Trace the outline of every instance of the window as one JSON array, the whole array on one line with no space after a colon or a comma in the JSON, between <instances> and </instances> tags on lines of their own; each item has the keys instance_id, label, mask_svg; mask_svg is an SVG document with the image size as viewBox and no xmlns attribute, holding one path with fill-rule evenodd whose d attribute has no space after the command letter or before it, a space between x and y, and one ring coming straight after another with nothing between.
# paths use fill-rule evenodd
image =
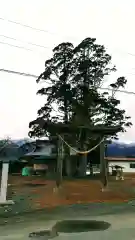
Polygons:
<instances>
[{"instance_id":1,"label":"window","mask_svg":"<svg viewBox=\"0 0 135 240\"><path fill-rule=\"evenodd\" d=\"M130 168L135 168L135 163L130 163Z\"/></svg>"}]
</instances>

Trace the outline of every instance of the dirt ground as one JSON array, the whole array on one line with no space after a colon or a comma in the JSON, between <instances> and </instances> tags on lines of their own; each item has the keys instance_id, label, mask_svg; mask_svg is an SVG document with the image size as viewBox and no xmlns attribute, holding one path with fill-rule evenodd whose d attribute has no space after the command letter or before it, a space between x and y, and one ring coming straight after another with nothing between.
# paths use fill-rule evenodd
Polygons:
<instances>
[{"instance_id":1,"label":"dirt ground","mask_svg":"<svg viewBox=\"0 0 135 240\"><path fill-rule=\"evenodd\" d=\"M134 227L134 223L135 201L128 202L132 199L135 199L135 180L134 176L126 176L125 181L115 181L114 177L109 178L109 183L106 191L102 191L102 183L98 180L92 180L88 179L84 180L64 180L62 185L59 191L55 191L55 181L47 180L37 177L30 177L9 176L9 184L11 184L8 188L8 197L15 201L14 205L10 206L0 207L0 213L1 239L5 240L6 239L27 239L28 234L36 229L48 227L50 224L63 219L94 219L99 218L112 224L111 231L116 228L116 233L111 236L107 234L102 236L105 239L114 239L118 237L125 239L134 239L135 234ZM98 238L94 237L96 240L101 238L101 232L99 232ZM120 235L117 230L122 227ZM126 235L128 231L132 237L132 238ZM91 238L94 236L88 235L87 238ZM7 238L8 234L11 238ZM127 230L127 226L130 228ZM123 231L124 227L126 231ZM22 238L18 237L22 235ZM59 239L63 239L63 235L62 237ZM85 240L86 236L84 236Z\"/></svg>"},{"instance_id":2,"label":"dirt ground","mask_svg":"<svg viewBox=\"0 0 135 240\"><path fill-rule=\"evenodd\" d=\"M39 209L57 207L55 206L69 205L82 203L96 203L100 202L109 203L116 203L127 202L130 200L135 198L135 179L128 176L126 178L124 181L117 181L110 177L108 186L106 190L102 191L102 186L101 181L97 180L92 180L88 179L84 180L63 180L62 185L58 191L56 188L55 181L51 180L46 180L39 177L31 177L9 176L9 184L12 184L8 188L8 198L9 198L15 201L15 205L10 208L10 212L25 212Z\"/></svg>"}]
</instances>

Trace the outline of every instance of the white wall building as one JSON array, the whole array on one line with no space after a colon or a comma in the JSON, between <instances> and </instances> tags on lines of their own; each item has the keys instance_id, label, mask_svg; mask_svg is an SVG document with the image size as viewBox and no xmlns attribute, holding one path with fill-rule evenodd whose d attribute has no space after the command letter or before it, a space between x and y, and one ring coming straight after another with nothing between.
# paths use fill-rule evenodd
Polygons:
<instances>
[{"instance_id":1,"label":"white wall building","mask_svg":"<svg viewBox=\"0 0 135 240\"><path fill-rule=\"evenodd\" d=\"M107 157L106 159L108 160L109 172L113 171L112 170L111 166L117 165L123 167L123 172L128 173L135 173L135 158L128 158L116 157L118 158L112 157Z\"/></svg>"}]
</instances>

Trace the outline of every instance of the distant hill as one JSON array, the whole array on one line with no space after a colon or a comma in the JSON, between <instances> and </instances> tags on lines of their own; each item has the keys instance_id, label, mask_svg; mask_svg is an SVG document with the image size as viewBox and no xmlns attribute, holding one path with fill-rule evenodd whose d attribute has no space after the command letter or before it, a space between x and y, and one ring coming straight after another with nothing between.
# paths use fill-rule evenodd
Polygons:
<instances>
[{"instance_id":1,"label":"distant hill","mask_svg":"<svg viewBox=\"0 0 135 240\"><path fill-rule=\"evenodd\" d=\"M117 142L112 142L112 144L109 144L107 147L106 155L109 156L113 156L118 157L122 156L127 157L135 157L135 143L129 143L129 144L121 142L115 141Z\"/></svg>"}]
</instances>

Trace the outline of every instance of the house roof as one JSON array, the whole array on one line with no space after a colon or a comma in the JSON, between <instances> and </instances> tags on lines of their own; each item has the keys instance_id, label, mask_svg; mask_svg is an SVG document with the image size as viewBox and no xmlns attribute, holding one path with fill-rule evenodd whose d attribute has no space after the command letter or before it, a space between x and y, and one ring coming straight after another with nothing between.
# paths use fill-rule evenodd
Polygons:
<instances>
[{"instance_id":1,"label":"house roof","mask_svg":"<svg viewBox=\"0 0 135 240\"><path fill-rule=\"evenodd\" d=\"M41 160L39 159L50 159L50 160L55 158L55 160L57 156L57 152L52 153L51 148L50 151L46 151L48 148L48 146L52 146L52 147L54 146L55 148L55 145L51 143L49 142L51 141L38 141L38 142L36 141L37 144L35 150L31 152L27 153L20 158L23 159L27 159L25 160L33 158ZM46 144L46 145L44 144L45 142Z\"/></svg>"},{"instance_id":2,"label":"house roof","mask_svg":"<svg viewBox=\"0 0 135 240\"><path fill-rule=\"evenodd\" d=\"M9 141L4 147L4 144L1 144L0 151L0 161L4 162L8 162L19 161L20 157L27 153L28 151L32 151L33 145L25 142L23 145L18 146L18 144L12 141Z\"/></svg>"},{"instance_id":3,"label":"house roof","mask_svg":"<svg viewBox=\"0 0 135 240\"><path fill-rule=\"evenodd\" d=\"M120 156L122 157L115 157L111 156L113 157L105 157L104 159L108 160L109 161L135 161L135 158L129 158Z\"/></svg>"},{"instance_id":4,"label":"house roof","mask_svg":"<svg viewBox=\"0 0 135 240\"><path fill-rule=\"evenodd\" d=\"M38 150L38 148L34 150L37 144L37 147L41 145L46 145L50 144L54 146L53 141L46 140L42 140L30 141L29 139L27 143L27 141L23 139L18 139L20 140L15 140L9 141L9 142L3 149L3 144L1 140L0 143L0 161L17 161L24 156L28 157L30 156L34 156L38 158L50 158L55 156L57 155L53 154L50 157L50 154L45 154L44 149L42 149ZM116 141L109 144L108 143L106 154L106 158L104 159L108 159L110 161L135 161L135 143L127 144Z\"/></svg>"}]
</instances>

